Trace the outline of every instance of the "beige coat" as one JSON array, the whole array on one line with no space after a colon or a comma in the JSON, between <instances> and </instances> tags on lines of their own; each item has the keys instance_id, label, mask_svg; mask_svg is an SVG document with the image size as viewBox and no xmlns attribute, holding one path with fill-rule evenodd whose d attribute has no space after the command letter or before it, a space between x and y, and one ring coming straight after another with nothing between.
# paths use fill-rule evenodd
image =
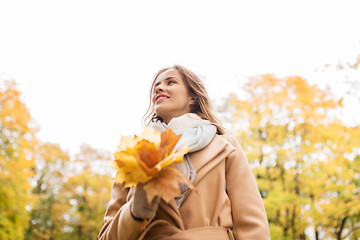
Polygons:
<instances>
[{"instance_id":1,"label":"beige coat","mask_svg":"<svg viewBox=\"0 0 360 240\"><path fill-rule=\"evenodd\" d=\"M189 156L197 174L194 184L195 190L188 191L179 210L174 200L167 204L161 200L155 217L142 232L141 223L133 219L130 212L131 198L133 191L128 189L123 189L121 184L113 184L112 197L109 203L104 219L105 223L99 234L99 239L127 240L132 239L159 239L182 240L192 239L201 240L216 240L229 239L229 233L235 239L257 240L270 239L269 227L264 206L253 175L242 149L234 137L230 135L216 135L210 144L201 150L190 154Z\"/></svg>"}]
</instances>

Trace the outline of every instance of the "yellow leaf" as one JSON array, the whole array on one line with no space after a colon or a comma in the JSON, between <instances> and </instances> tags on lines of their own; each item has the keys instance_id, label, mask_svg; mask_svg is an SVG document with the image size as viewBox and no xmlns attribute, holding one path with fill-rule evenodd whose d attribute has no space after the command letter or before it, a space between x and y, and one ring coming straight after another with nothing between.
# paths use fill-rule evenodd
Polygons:
<instances>
[{"instance_id":1,"label":"yellow leaf","mask_svg":"<svg viewBox=\"0 0 360 240\"><path fill-rule=\"evenodd\" d=\"M152 128L148 127L145 127L142 134L141 138L144 139L149 140L147 141L152 142L157 146L159 146L161 139L161 137L159 133Z\"/></svg>"},{"instance_id":2,"label":"yellow leaf","mask_svg":"<svg viewBox=\"0 0 360 240\"><path fill-rule=\"evenodd\" d=\"M132 148L136 145L140 138L137 136L136 136L133 138L132 138L128 136L121 136L121 140L120 144L118 148L120 151L125 150L127 148Z\"/></svg>"},{"instance_id":3,"label":"yellow leaf","mask_svg":"<svg viewBox=\"0 0 360 240\"><path fill-rule=\"evenodd\" d=\"M155 167L155 168L160 170L173 163L177 163L185 161L183 159L184 152L187 153L189 149L187 145L183 145L177 152L173 152L167 157L158 163Z\"/></svg>"}]
</instances>

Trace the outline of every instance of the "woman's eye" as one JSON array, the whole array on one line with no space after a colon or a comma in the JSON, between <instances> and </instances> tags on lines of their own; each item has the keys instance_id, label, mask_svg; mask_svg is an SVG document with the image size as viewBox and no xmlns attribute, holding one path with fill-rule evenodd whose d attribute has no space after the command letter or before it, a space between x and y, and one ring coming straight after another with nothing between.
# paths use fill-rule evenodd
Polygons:
<instances>
[{"instance_id":1,"label":"woman's eye","mask_svg":"<svg viewBox=\"0 0 360 240\"><path fill-rule=\"evenodd\" d=\"M171 80L168 82L169 85L173 83L177 83L175 81Z\"/></svg>"}]
</instances>

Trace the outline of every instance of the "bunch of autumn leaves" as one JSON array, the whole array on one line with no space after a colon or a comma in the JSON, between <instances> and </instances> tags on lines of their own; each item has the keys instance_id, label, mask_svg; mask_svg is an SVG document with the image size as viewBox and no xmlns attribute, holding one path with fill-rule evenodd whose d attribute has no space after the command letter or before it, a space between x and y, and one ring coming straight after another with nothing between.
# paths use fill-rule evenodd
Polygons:
<instances>
[{"instance_id":1,"label":"bunch of autumn leaves","mask_svg":"<svg viewBox=\"0 0 360 240\"><path fill-rule=\"evenodd\" d=\"M180 184L185 183L191 188L193 187L189 179L181 171L171 165L175 163L184 162L183 157L190 149L185 145L181 146L176 152L175 147L181 136L176 134L170 129L160 133L147 126L142 133L141 137L137 136L132 137L122 136L119 149L115 154L114 166L117 171L115 178L115 182L123 183L125 187L135 187L139 183L146 183L144 187L149 204L155 196L160 196L164 201L168 202L172 199L181 195Z\"/></svg>"}]
</instances>

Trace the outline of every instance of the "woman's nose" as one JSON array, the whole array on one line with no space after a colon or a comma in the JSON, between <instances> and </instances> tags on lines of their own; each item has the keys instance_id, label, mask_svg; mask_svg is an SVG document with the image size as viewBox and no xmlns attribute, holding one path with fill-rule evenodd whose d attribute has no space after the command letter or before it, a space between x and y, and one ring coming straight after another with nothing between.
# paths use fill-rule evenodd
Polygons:
<instances>
[{"instance_id":1,"label":"woman's nose","mask_svg":"<svg viewBox=\"0 0 360 240\"><path fill-rule=\"evenodd\" d=\"M160 85L158 85L155 89L155 93L163 92L164 90L163 86L162 85L161 83Z\"/></svg>"}]
</instances>

